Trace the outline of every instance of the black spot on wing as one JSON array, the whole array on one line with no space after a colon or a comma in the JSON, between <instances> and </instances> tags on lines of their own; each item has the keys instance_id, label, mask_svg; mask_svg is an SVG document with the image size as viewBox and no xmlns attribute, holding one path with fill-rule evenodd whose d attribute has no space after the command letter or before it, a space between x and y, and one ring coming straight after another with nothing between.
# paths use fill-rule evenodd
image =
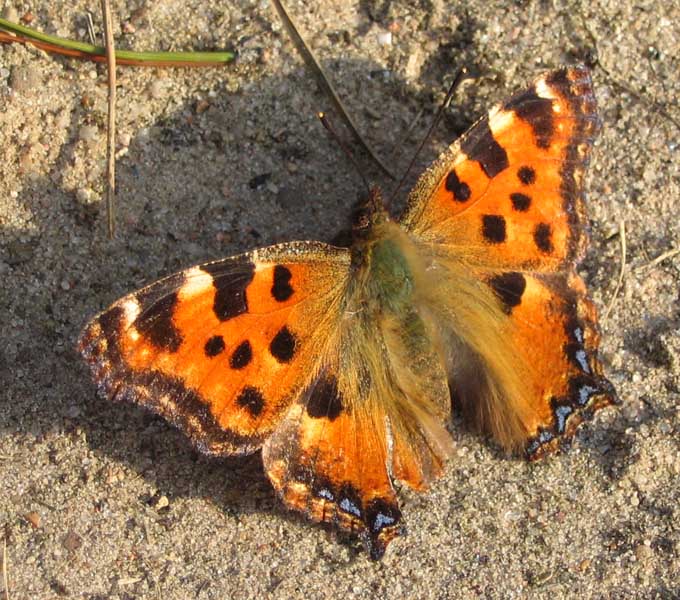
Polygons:
<instances>
[{"instance_id":1,"label":"black spot on wing","mask_svg":"<svg viewBox=\"0 0 680 600\"><path fill-rule=\"evenodd\" d=\"M497 275L490 279L489 284L493 290L502 302L506 313L510 314L513 307L520 305L526 286L526 279L521 273L515 272L509 272Z\"/></svg>"},{"instance_id":2,"label":"black spot on wing","mask_svg":"<svg viewBox=\"0 0 680 600\"><path fill-rule=\"evenodd\" d=\"M291 272L287 267L280 265L276 265L274 269L273 284L271 291L273 297L279 302L283 302L289 299L292 295L294 291L290 283L292 276Z\"/></svg>"},{"instance_id":3,"label":"black spot on wing","mask_svg":"<svg viewBox=\"0 0 680 600\"><path fill-rule=\"evenodd\" d=\"M219 335L215 335L209 339L206 343L204 347L204 351L206 355L211 358L218 355L225 349L225 345L223 337Z\"/></svg>"},{"instance_id":4,"label":"black spot on wing","mask_svg":"<svg viewBox=\"0 0 680 600\"><path fill-rule=\"evenodd\" d=\"M341 413L343 409L343 399L338 387L337 379L332 375L323 375L314 385L308 400L306 409L309 416L313 418L326 418L331 421L335 420Z\"/></svg>"},{"instance_id":5,"label":"black spot on wing","mask_svg":"<svg viewBox=\"0 0 680 600\"><path fill-rule=\"evenodd\" d=\"M516 95L507 102L504 107L505 110L512 111L521 119L530 125L533 131L537 146L541 148L549 148L554 132L554 125L552 105L552 100L547 98L540 98L534 89L530 89Z\"/></svg>"},{"instance_id":6,"label":"black spot on wing","mask_svg":"<svg viewBox=\"0 0 680 600\"><path fill-rule=\"evenodd\" d=\"M513 207L513 209L519 212L526 212L529 208L531 204L531 199L528 195L520 193L511 193L510 197Z\"/></svg>"},{"instance_id":7,"label":"black spot on wing","mask_svg":"<svg viewBox=\"0 0 680 600\"><path fill-rule=\"evenodd\" d=\"M506 223L504 217L500 215L483 215L482 220L482 234L486 241L496 244L504 242L506 238Z\"/></svg>"},{"instance_id":8,"label":"black spot on wing","mask_svg":"<svg viewBox=\"0 0 680 600\"><path fill-rule=\"evenodd\" d=\"M242 390L236 400L237 404L248 411L252 417L256 417L260 415L264 407L265 402L261 392L256 388L250 386L246 386Z\"/></svg>"},{"instance_id":9,"label":"black spot on wing","mask_svg":"<svg viewBox=\"0 0 680 600\"><path fill-rule=\"evenodd\" d=\"M230 359L230 365L232 369L241 369L247 366L252 361L252 348L250 342L247 340L242 341L234 351Z\"/></svg>"},{"instance_id":10,"label":"black spot on wing","mask_svg":"<svg viewBox=\"0 0 680 600\"><path fill-rule=\"evenodd\" d=\"M536 246L543 252L547 254L551 253L553 251L552 236L552 229L550 225L546 223L540 223L535 227L533 236Z\"/></svg>"},{"instance_id":11,"label":"black spot on wing","mask_svg":"<svg viewBox=\"0 0 680 600\"><path fill-rule=\"evenodd\" d=\"M270 353L281 363L288 363L293 357L296 350L297 341L295 337L285 325L275 336L272 340L269 347Z\"/></svg>"},{"instance_id":12,"label":"black spot on wing","mask_svg":"<svg viewBox=\"0 0 680 600\"><path fill-rule=\"evenodd\" d=\"M463 151L470 159L478 162L488 178L493 178L499 173L508 168L509 164L506 151L498 143L493 136L488 123L488 117L477 123L460 141L460 146Z\"/></svg>"},{"instance_id":13,"label":"black spot on wing","mask_svg":"<svg viewBox=\"0 0 680 600\"><path fill-rule=\"evenodd\" d=\"M454 169L447 176L445 183L445 186L448 191L452 192L454 200L461 203L467 201L471 195L471 191L469 186L467 183L460 181Z\"/></svg>"},{"instance_id":14,"label":"black spot on wing","mask_svg":"<svg viewBox=\"0 0 680 600\"><path fill-rule=\"evenodd\" d=\"M213 304L213 311L219 320L225 321L248 311L246 289L254 277L255 265L250 262L237 263L227 262L218 262L200 266L200 268L212 276L215 290L215 296Z\"/></svg>"},{"instance_id":15,"label":"black spot on wing","mask_svg":"<svg viewBox=\"0 0 680 600\"><path fill-rule=\"evenodd\" d=\"M536 179L536 174L535 170L531 167L527 166L523 166L518 169L517 175L520 181L525 185L531 185L535 183Z\"/></svg>"},{"instance_id":16,"label":"black spot on wing","mask_svg":"<svg viewBox=\"0 0 680 600\"><path fill-rule=\"evenodd\" d=\"M182 335L175 326L173 320L173 315L178 299L177 289L181 286L173 286L174 292L164 293L168 288L161 282L161 289L154 289L156 285L139 292L135 296L140 306L140 312L133 324L137 331L150 341L157 348L171 352L176 352L180 347L182 340Z\"/></svg>"}]
</instances>

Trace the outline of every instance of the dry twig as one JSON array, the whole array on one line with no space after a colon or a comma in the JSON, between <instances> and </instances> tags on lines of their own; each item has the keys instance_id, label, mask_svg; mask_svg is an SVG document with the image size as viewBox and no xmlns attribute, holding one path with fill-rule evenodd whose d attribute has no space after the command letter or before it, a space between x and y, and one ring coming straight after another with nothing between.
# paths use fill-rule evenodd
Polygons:
<instances>
[{"instance_id":1,"label":"dry twig","mask_svg":"<svg viewBox=\"0 0 680 600\"><path fill-rule=\"evenodd\" d=\"M612 309L624 280L627 256L625 221L621 219L619 227L620 241L621 242L620 267L619 277L613 293L606 310L602 321L606 321Z\"/></svg>"},{"instance_id":2,"label":"dry twig","mask_svg":"<svg viewBox=\"0 0 680 600\"><path fill-rule=\"evenodd\" d=\"M8 579L7 556L6 538L3 538L3 545L2 568L3 574L4 596L4 600L10 600Z\"/></svg>"},{"instance_id":3,"label":"dry twig","mask_svg":"<svg viewBox=\"0 0 680 600\"><path fill-rule=\"evenodd\" d=\"M655 266L659 264L667 259L680 254L680 248L676 248L665 252L653 259L649 262L636 268L636 271L642 271Z\"/></svg>"},{"instance_id":4,"label":"dry twig","mask_svg":"<svg viewBox=\"0 0 680 600\"><path fill-rule=\"evenodd\" d=\"M116 61L113 37L111 11L108 0L101 0L102 10L104 18L104 28L108 73L108 110L107 133L107 178L106 191L107 225L109 238L113 238L115 231L115 215L114 211L115 191L115 114L116 92Z\"/></svg>"}]
</instances>

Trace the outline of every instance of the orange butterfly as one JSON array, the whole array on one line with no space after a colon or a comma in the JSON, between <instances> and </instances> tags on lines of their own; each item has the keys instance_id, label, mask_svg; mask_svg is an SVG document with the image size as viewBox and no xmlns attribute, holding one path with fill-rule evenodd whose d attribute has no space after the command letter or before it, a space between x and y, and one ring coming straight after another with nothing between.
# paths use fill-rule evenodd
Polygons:
<instances>
[{"instance_id":1,"label":"orange butterfly","mask_svg":"<svg viewBox=\"0 0 680 600\"><path fill-rule=\"evenodd\" d=\"M293 242L260 249L185 270L119 300L87 325L78 344L101 390L112 399L127 399L148 407L182 429L200 450L211 455L247 454L261 449L267 475L287 506L361 536L374 560L382 557L389 542L405 531L393 483L398 480L420 491L440 474L453 445L447 425L454 403L474 426L511 451L523 450L531 460L557 449L594 411L618 401L597 357L598 337L596 311L575 268L587 247L582 178L599 124L589 72L578 65L550 72L479 120L422 175L400 220L392 222L376 188L355 213L351 248L338 248L316 242Z\"/></svg>"}]
</instances>

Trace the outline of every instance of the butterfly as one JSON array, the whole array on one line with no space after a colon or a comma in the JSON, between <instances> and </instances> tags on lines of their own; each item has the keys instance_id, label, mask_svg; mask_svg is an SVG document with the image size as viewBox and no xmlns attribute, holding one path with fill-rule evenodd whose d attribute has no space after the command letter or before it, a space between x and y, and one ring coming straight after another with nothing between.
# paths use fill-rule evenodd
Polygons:
<instances>
[{"instance_id":1,"label":"butterfly","mask_svg":"<svg viewBox=\"0 0 680 600\"><path fill-rule=\"evenodd\" d=\"M265 472L286 506L361 537L372 559L380 559L391 541L406 532L394 482L422 491L441 474L454 445L448 428L453 408L459 409L467 422L505 449L534 460L560 448L595 411L617 402L616 391L604 375L598 356L599 335L596 310L576 269L588 243L582 178L600 125L589 70L577 65L551 71L483 116L424 172L410 194L405 211L396 222L390 218L377 187L354 211L351 247L342 248L312 241L278 244L184 270L120 299L86 325L78 344L102 393L111 399L133 401L161 415L187 434L198 449L211 456L242 455L261 451Z\"/></svg>"}]
</instances>

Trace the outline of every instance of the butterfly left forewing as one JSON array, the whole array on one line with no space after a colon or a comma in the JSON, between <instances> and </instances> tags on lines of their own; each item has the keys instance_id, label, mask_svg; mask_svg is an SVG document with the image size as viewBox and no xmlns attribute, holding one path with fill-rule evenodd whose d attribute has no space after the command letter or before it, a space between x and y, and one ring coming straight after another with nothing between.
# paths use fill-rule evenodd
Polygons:
<instances>
[{"instance_id":1,"label":"butterfly left forewing","mask_svg":"<svg viewBox=\"0 0 680 600\"><path fill-rule=\"evenodd\" d=\"M349 271L349 257L346 251L311 242L285 244L198 266L169 277L125 297L91 321L80 336L79 349L85 357L102 392L113 399L126 399L148 407L182 429L202 451L212 454L237 454L255 451L276 426L316 368L319 353L338 320Z\"/></svg>"}]
</instances>

